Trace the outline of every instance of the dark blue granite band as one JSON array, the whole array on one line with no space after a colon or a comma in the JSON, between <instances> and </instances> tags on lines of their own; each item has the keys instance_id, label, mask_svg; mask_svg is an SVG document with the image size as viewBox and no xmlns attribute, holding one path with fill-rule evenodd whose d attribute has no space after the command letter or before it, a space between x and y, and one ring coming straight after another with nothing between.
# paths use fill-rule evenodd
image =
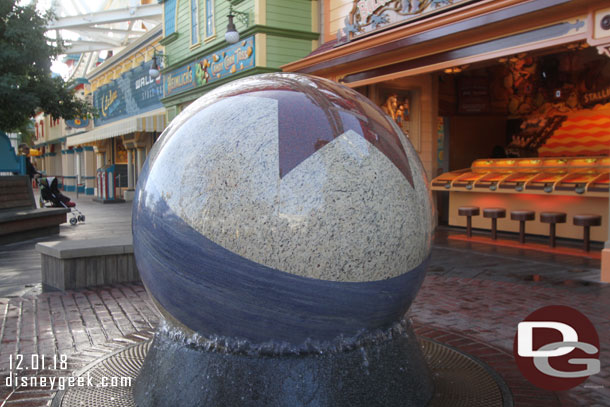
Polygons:
<instances>
[{"instance_id":1,"label":"dark blue granite band","mask_svg":"<svg viewBox=\"0 0 610 407\"><path fill-rule=\"evenodd\" d=\"M145 285L161 306L180 322L203 336L223 336L246 339L255 343L281 340L298 346L308 338L318 341L329 341L340 335L352 336L366 330L383 329L402 318L415 296L424 278L427 261L403 275L386 280L367 282L339 282L318 280L294 275L258 264L227 250L198 233L170 210L163 199L149 199L142 192L134 204L133 233L137 265Z\"/></svg>"}]
</instances>

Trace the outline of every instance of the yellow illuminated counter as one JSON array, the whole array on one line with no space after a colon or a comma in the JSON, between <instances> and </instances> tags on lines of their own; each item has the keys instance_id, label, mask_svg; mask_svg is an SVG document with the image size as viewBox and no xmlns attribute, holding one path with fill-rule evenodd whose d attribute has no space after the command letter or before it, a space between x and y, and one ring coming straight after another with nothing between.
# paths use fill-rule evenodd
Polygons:
<instances>
[{"instance_id":1,"label":"yellow illuminated counter","mask_svg":"<svg viewBox=\"0 0 610 407\"><path fill-rule=\"evenodd\" d=\"M582 240L582 227L572 226L572 216L578 214L597 214L602 216L602 227L591 227L591 240L607 241L608 215L608 200L610 193L610 157L578 157L572 158L484 159L474 161L471 168L445 173L431 180L432 190L449 192L449 224L453 226L466 226L466 218L458 216L458 206L478 206L482 209L486 207L501 207L507 210L507 218L498 220L498 230L518 232L519 222L510 220L510 210L535 210L537 220L527 222L526 230L528 234L548 235L549 226L539 222L539 213L545 211L567 212L568 218L566 224L557 224L557 236ZM490 220L478 215L472 219L474 228L490 229Z\"/></svg>"}]
</instances>

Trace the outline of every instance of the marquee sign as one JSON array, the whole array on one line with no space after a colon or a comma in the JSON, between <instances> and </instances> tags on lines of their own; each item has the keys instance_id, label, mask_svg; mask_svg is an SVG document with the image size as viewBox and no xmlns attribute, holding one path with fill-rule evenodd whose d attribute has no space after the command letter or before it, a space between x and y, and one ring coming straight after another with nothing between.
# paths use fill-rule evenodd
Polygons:
<instances>
[{"instance_id":1,"label":"marquee sign","mask_svg":"<svg viewBox=\"0 0 610 407\"><path fill-rule=\"evenodd\" d=\"M165 75L164 88L164 96L166 97L186 91L221 79L252 68L255 66L255 52L254 37L252 36L232 45L219 50L212 54L208 55L201 59L181 67L170 72Z\"/></svg>"},{"instance_id":2,"label":"marquee sign","mask_svg":"<svg viewBox=\"0 0 610 407\"><path fill-rule=\"evenodd\" d=\"M337 34L338 42L345 42L376 31L387 28L393 25L425 16L429 16L448 9L474 1L475 0L354 0L352 9L348 16L345 17L344 24L344 28L339 30Z\"/></svg>"},{"instance_id":3,"label":"marquee sign","mask_svg":"<svg viewBox=\"0 0 610 407\"><path fill-rule=\"evenodd\" d=\"M93 105L98 110L99 116L94 119L94 123L96 127L118 120L140 114L163 107L160 101L163 91L161 77L154 79L149 75L149 71L152 65L152 60L144 63L139 66L128 71L123 74L118 78L100 87L93 92Z\"/></svg>"}]
</instances>

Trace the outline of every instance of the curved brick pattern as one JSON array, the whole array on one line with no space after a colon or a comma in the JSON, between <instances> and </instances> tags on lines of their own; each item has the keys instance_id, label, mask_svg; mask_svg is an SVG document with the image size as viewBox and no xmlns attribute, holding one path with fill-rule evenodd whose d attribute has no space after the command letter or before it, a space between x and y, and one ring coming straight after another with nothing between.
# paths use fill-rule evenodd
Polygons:
<instances>
[{"instance_id":1,"label":"curved brick pattern","mask_svg":"<svg viewBox=\"0 0 610 407\"><path fill-rule=\"evenodd\" d=\"M499 374L500 374L510 388L515 406L531 407L544 405L548 407L561 406L558 397L555 393L539 389L532 385L522 376L514 362L512 354L503 350L461 334L443 329L437 328L427 325L416 325L415 329L417 336L426 337L456 348L466 353L476 357L490 366Z\"/></svg>"},{"instance_id":2,"label":"curved brick pattern","mask_svg":"<svg viewBox=\"0 0 610 407\"><path fill-rule=\"evenodd\" d=\"M25 355L37 354L42 355L64 354L69 356L73 354L95 346L102 346L113 340L135 332L154 328L158 321L156 310L149 300L146 292L141 285L132 284L117 286L105 287L95 290L88 290L46 293L37 296L6 299L0 299L0 315L1 319L0 332L0 373L9 371L9 356L19 353Z\"/></svg>"},{"instance_id":3,"label":"curved brick pattern","mask_svg":"<svg viewBox=\"0 0 610 407\"><path fill-rule=\"evenodd\" d=\"M70 355L67 369L59 371L47 370L42 370L37 372L36 376L40 377L44 376L49 377L70 376L81 370L104 356L117 351L128 345L143 341L151 340L154 331L146 329L141 331L135 332L122 337L115 338L102 345L95 345L88 348L77 353ZM49 406L52 400L57 393L56 389L52 390L48 388L35 387L31 388L25 387L20 387L12 388L2 387L0 391L0 400L4 400L2 406L23 407L36 407ZM3 373L1 376L3 383L7 375Z\"/></svg>"},{"instance_id":4,"label":"curved brick pattern","mask_svg":"<svg viewBox=\"0 0 610 407\"><path fill-rule=\"evenodd\" d=\"M610 334L610 324L608 318L610 307L610 286L590 287L552 287L541 285L466 278L433 276L428 275L410 311L422 336L431 337L479 357L497 370L507 381L515 396L516 405L534 406L545 405L553 400L560 400L562 406L606 406L610 401L610 350L607 345ZM598 332L601 344L600 358L602 371L589 379L582 385L567 391L555 394L537 389L526 381L518 370L512 356L513 342L517 324L533 311L546 305L565 305L577 308L591 320ZM499 350L499 355L480 355L478 349L485 344ZM441 337L431 332L442 332ZM468 344L461 347L460 340Z\"/></svg>"},{"instance_id":5,"label":"curved brick pattern","mask_svg":"<svg viewBox=\"0 0 610 407\"><path fill-rule=\"evenodd\" d=\"M538 389L525 380L518 370L512 357L512 339L518 322L533 310L548 304L563 304L575 306L589 317L595 325L602 341L610 336L610 324L606 317L610 304L607 287L591 288L556 288L545 285L524 284L451 277L428 276L412 308L417 334L447 344L477 357L495 369L509 385L517 406L606 406L609 399L608 354L607 345L602 347L602 373L591 378L582 386L563 393L553 393ZM0 299L1 334L0 359L4 363L0 369L2 383L7 372L8 355L33 344L40 353L54 353L57 347L69 355L69 371L80 369L97 358L135 341L147 339L158 318L142 285L123 285L92 290L44 294L34 297ZM7 406L46 406L54 394L44 389L20 389L14 392L0 385L0 399L5 401ZM125 338L120 333L122 329L127 330L131 329ZM54 372L43 371L38 375L49 375ZM585 387L589 385L606 387Z\"/></svg>"}]
</instances>

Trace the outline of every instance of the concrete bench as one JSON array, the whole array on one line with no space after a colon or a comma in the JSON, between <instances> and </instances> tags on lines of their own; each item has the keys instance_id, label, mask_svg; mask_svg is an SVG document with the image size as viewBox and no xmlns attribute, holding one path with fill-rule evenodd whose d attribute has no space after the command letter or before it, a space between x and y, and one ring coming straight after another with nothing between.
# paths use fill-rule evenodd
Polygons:
<instances>
[{"instance_id":1,"label":"concrete bench","mask_svg":"<svg viewBox=\"0 0 610 407\"><path fill-rule=\"evenodd\" d=\"M36 250L41 253L41 266L43 290L47 291L58 290L67 290L120 283L140 281L133 254L132 236L125 237L51 242L37 243Z\"/></svg>"},{"instance_id":2,"label":"concrete bench","mask_svg":"<svg viewBox=\"0 0 610 407\"><path fill-rule=\"evenodd\" d=\"M0 176L0 244L10 243L22 240L59 233L59 225L66 222L66 214L71 210L64 208L45 208L37 209L29 176Z\"/></svg>"}]
</instances>

